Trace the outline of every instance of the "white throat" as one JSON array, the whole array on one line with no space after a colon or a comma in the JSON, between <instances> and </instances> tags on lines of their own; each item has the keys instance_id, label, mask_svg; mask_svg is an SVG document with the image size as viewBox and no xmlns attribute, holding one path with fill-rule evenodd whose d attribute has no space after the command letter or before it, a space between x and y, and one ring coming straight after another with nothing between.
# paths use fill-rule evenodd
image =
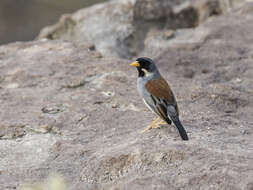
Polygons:
<instances>
[{"instance_id":1,"label":"white throat","mask_svg":"<svg viewBox=\"0 0 253 190\"><path fill-rule=\"evenodd\" d=\"M144 68L140 69L145 73L145 77L148 77L152 75L152 73L151 73Z\"/></svg>"}]
</instances>

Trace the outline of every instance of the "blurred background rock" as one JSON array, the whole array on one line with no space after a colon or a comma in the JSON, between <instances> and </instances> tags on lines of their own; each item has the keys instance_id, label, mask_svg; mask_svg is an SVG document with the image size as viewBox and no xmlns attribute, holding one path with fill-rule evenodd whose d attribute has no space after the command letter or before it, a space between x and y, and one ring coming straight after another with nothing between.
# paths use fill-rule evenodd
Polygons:
<instances>
[{"instance_id":1,"label":"blurred background rock","mask_svg":"<svg viewBox=\"0 0 253 190\"><path fill-rule=\"evenodd\" d=\"M89 6L93 4L105 1L106 0L0 0L0 44L16 41L25 41L34 39L37 35L41 28L47 25L50 25L55 23L63 13L69 13L73 12L78 9Z\"/></svg>"}]
</instances>

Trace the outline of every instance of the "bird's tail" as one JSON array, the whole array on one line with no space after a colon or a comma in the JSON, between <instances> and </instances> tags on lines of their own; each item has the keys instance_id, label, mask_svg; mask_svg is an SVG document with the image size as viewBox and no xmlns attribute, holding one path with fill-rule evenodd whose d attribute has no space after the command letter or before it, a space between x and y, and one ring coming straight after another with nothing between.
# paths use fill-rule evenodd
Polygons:
<instances>
[{"instance_id":1,"label":"bird's tail","mask_svg":"<svg viewBox=\"0 0 253 190\"><path fill-rule=\"evenodd\" d=\"M179 133L183 141L184 140L189 140L188 137L188 136L183 126L178 118L176 119L173 118L172 120L178 130Z\"/></svg>"},{"instance_id":2,"label":"bird's tail","mask_svg":"<svg viewBox=\"0 0 253 190\"><path fill-rule=\"evenodd\" d=\"M173 107L175 106L168 106L168 114L170 118L178 130L179 133L183 141L184 140L189 140L188 136L184 128L179 119L175 108Z\"/></svg>"}]
</instances>

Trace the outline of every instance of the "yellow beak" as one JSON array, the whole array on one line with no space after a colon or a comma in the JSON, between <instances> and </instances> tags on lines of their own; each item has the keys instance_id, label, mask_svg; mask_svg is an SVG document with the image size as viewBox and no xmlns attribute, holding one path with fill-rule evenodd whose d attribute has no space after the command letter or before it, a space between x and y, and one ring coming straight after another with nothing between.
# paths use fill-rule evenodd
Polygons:
<instances>
[{"instance_id":1,"label":"yellow beak","mask_svg":"<svg viewBox=\"0 0 253 190\"><path fill-rule=\"evenodd\" d=\"M136 61L132 63L129 65L135 67L140 67L140 65L138 61Z\"/></svg>"}]
</instances>

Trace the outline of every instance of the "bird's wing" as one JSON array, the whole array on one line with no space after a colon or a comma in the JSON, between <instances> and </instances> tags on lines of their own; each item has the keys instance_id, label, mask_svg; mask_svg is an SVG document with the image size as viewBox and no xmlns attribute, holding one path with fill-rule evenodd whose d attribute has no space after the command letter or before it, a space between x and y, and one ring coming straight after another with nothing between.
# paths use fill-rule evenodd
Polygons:
<instances>
[{"instance_id":1,"label":"bird's wing","mask_svg":"<svg viewBox=\"0 0 253 190\"><path fill-rule=\"evenodd\" d=\"M167 109L168 105L172 105L175 109L177 117L178 115L178 108L175 97L170 87L166 81L166 80L161 77L161 78L156 79L148 81L145 86L147 90L151 95L151 97L154 103L158 110L162 115L167 117Z\"/></svg>"}]
</instances>

